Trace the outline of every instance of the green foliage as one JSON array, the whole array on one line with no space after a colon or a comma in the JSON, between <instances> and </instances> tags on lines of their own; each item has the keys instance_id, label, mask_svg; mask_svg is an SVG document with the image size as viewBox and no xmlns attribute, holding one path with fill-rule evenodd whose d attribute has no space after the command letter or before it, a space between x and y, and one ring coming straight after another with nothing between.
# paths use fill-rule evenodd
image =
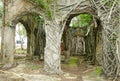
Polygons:
<instances>
[{"instance_id":1,"label":"green foliage","mask_svg":"<svg viewBox=\"0 0 120 81\"><path fill-rule=\"evenodd\" d=\"M112 32L112 33L109 37L109 39L115 41L118 37L117 32Z\"/></svg>"},{"instance_id":2,"label":"green foliage","mask_svg":"<svg viewBox=\"0 0 120 81\"><path fill-rule=\"evenodd\" d=\"M114 2L116 3L119 3L119 0L112 0L114 1L108 0L102 0L102 3L107 6L109 7L113 7L112 6Z\"/></svg>"},{"instance_id":3,"label":"green foliage","mask_svg":"<svg viewBox=\"0 0 120 81\"><path fill-rule=\"evenodd\" d=\"M44 22L44 20L41 16L37 15L35 17L36 22L43 24Z\"/></svg>"},{"instance_id":4,"label":"green foliage","mask_svg":"<svg viewBox=\"0 0 120 81\"><path fill-rule=\"evenodd\" d=\"M92 16L89 14L81 14L77 16L72 19L70 25L72 27L84 27L90 24L91 19L92 21Z\"/></svg>"},{"instance_id":5,"label":"green foliage","mask_svg":"<svg viewBox=\"0 0 120 81\"><path fill-rule=\"evenodd\" d=\"M26 65L27 66L23 69L28 70L37 70L41 68L43 68L43 66L42 65L29 62L27 62Z\"/></svg>"},{"instance_id":6,"label":"green foliage","mask_svg":"<svg viewBox=\"0 0 120 81\"><path fill-rule=\"evenodd\" d=\"M27 50L26 49L20 50L22 49L16 49L15 53L18 54L26 54L27 52Z\"/></svg>"},{"instance_id":7,"label":"green foliage","mask_svg":"<svg viewBox=\"0 0 120 81\"><path fill-rule=\"evenodd\" d=\"M94 73L98 75L102 74L102 70L101 67L97 66L94 71Z\"/></svg>"},{"instance_id":8,"label":"green foliage","mask_svg":"<svg viewBox=\"0 0 120 81\"><path fill-rule=\"evenodd\" d=\"M33 2L39 5L43 10L44 11L47 18L50 19L52 18L52 12L49 7L49 3L50 5L51 0L49 0L45 2L45 0L30 0Z\"/></svg>"},{"instance_id":9,"label":"green foliage","mask_svg":"<svg viewBox=\"0 0 120 81\"><path fill-rule=\"evenodd\" d=\"M76 66L77 64L77 60L78 62L77 57L70 57L68 65L71 66Z\"/></svg>"},{"instance_id":10,"label":"green foliage","mask_svg":"<svg viewBox=\"0 0 120 81\"><path fill-rule=\"evenodd\" d=\"M109 4L109 0L103 0L101 1L105 4Z\"/></svg>"}]
</instances>

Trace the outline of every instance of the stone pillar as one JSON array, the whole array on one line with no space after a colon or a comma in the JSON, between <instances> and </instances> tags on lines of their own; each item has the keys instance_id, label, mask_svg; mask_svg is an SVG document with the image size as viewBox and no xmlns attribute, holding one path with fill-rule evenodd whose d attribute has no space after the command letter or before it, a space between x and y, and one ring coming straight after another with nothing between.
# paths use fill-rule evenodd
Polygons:
<instances>
[{"instance_id":1,"label":"stone pillar","mask_svg":"<svg viewBox=\"0 0 120 81\"><path fill-rule=\"evenodd\" d=\"M47 20L45 25L46 39L46 44L44 58L44 62L45 66L44 64L44 70L50 73L54 73L57 74L61 73L61 69L60 58L60 50L61 38L62 34L61 36L62 33L60 33L60 29L59 28L61 27L56 27L56 24L54 24L55 22L48 21L47 23Z\"/></svg>"},{"instance_id":2,"label":"stone pillar","mask_svg":"<svg viewBox=\"0 0 120 81\"><path fill-rule=\"evenodd\" d=\"M2 41L1 48L2 46L1 50L2 56L2 61L6 68L7 67L11 67L13 65L14 61L15 45L15 28L13 27L6 27L2 28Z\"/></svg>"}]
</instances>

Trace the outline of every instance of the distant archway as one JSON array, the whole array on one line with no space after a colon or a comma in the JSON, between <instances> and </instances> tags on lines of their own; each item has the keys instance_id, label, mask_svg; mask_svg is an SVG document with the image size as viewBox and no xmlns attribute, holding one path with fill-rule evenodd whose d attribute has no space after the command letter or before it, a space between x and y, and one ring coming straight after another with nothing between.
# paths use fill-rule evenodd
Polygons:
<instances>
[{"instance_id":1,"label":"distant archway","mask_svg":"<svg viewBox=\"0 0 120 81\"><path fill-rule=\"evenodd\" d=\"M45 32L44 27L43 23L44 25L44 20L40 15L36 14L29 14L25 16L24 16L20 19L17 20L22 23L24 25L27 32L27 42L28 40L27 45L27 57L30 59L35 59L33 60L37 59L35 60L45 59L43 58L44 54L45 40Z\"/></svg>"},{"instance_id":2,"label":"distant archway","mask_svg":"<svg viewBox=\"0 0 120 81\"><path fill-rule=\"evenodd\" d=\"M26 55L27 51L26 53L27 45L27 33L25 28L23 24L19 23L18 23L15 28L15 54L22 54Z\"/></svg>"},{"instance_id":3,"label":"distant archway","mask_svg":"<svg viewBox=\"0 0 120 81\"><path fill-rule=\"evenodd\" d=\"M102 37L101 39L102 35L102 27L101 22L99 18L95 12L92 8L88 7L86 8L85 6L85 9L79 10L79 9L75 11L75 10L70 12L65 18L65 20L66 24L64 29L63 36L64 37L66 32L67 32L70 27L71 20L75 17L81 14L90 14L92 17L92 21L88 24L90 25L84 26L86 27L76 28L74 30L74 35L75 33L77 34L79 35L75 35L79 37L79 36L83 38L84 39L85 47L85 54L84 54L87 59L83 59L85 60L89 60L91 63L92 64L96 64L103 65L101 64L102 62L102 50L103 52L102 47ZM72 43L67 44L69 43L65 44L68 45ZM69 33L72 33L70 30ZM84 32L85 30L86 32L86 33ZM68 47L73 47L71 46L70 46ZM71 53L70 51L69 53Z\"/></svg>"},{"instance_id":4,"label":"distant archway","mask_svg":"<svg viewBox=\"0 0 120 81\"><path fill-rule=\"evenodd\" d=\"M16 16L16 19L13 20L11 25L9 29L9 31L10 31L12 32L5 32L8 33L6 34L11 33L10 35L14 37L10 39L15 40L15 29L17 24L20 23L23 25L25 30L26 30L27 42L27 53L26 55L28 59L40 60L41 58L43 61L44 57L43 59L44 54L45 40L45 32L43 24L44 24L44 20L40 15L33 13L25 15L21 16L19 14L17 18ZM15 46L15 42L10 44L13 44L9 46L13 46L11 50L7 50L10 51L11 51L11 61L12 63L13 61L13 63L10 64L12 64L10 67L13 65L14 65L14 63L15 61L14 60ZM10 68L8 67L10 66L6 66L5 64L5 68ZM5 58L3 55L4 59L6 59L9 57ZM10 40L9 42L11 42ZM12 31L11 30L12 28Z\"/></svg>"}]
</instances>

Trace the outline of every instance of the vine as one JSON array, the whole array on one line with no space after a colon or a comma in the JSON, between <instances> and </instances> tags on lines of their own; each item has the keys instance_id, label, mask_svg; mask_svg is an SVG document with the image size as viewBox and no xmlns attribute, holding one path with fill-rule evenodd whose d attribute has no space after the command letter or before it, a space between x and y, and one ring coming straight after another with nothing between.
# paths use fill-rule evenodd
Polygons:
<instances>
[{"instance_id":1,"label":"vine","mask_svg":"<svg viewBox=\"0 0 120 81\"><path fill-rule=\"evenodd\" d=\"M52 11L50 10L50 6L49 6L52 1L53 0L45 0L47 1L43 0L29 0L31 1L42 8L45 13L45 15L48 19L52 19Z\"/></svg>"},{"instance_id":2,"label":"vine","mask_svg":"<svg viewBox=\"0 0 120 81\"><path fill-rule=\"evenodd\" d=\"M117 81L117 78L119 75L120 70L119 65L120 62L119 57L119 53L116 52L117 48L118 50L119 48L117 45L117 41L119 36L117 35L119 34L118 29L120 27L119 24L116 24L120 22L118 21L120 20L116 19L120 17L119 12L120 14L119 7L119 0L101 0L103 1L99 0L92 0L95 5L98 10L101 10L106 13L102 13L102 14L100 13L102 12L98 11L99 12L101 15L99 16L102 22L103 30L102 36L103 40L103 54L102 61L103 59L102 69L106 77L110 78L114 81Z\"/></svg>"}]
</instances>

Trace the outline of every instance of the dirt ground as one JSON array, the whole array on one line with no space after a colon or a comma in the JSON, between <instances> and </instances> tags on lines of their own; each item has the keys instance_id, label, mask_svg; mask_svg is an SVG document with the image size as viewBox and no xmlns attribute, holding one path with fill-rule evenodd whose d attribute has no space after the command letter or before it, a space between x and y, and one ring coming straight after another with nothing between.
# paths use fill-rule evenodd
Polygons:
<instances>
[{"instance_id":1,"label":"dirt ground","mask_svg":"<svg viewBox=\"0 0 120 81\"><path fill-rule=\"evenodd\" d=\"M44 63L43 61L39 61L33 60L35 61L30 61L25 59L23 55L22 58L16 59L16 61L18 64L17 66L8 70L2 71L1 69L0 72L0 81L105 81L107 80L103 80L103 79L99 74L95 73L96 66L89 65L84 63L82 63L78 65L78 62L75 61L74 63L70 64L65 64L64 62L60 63L62 64L62 67L63 73L59 75L47 74L49 73L44 72L43 67ZM74 58L76 58L75 56Z\"/></svg>"}]
</instances>

